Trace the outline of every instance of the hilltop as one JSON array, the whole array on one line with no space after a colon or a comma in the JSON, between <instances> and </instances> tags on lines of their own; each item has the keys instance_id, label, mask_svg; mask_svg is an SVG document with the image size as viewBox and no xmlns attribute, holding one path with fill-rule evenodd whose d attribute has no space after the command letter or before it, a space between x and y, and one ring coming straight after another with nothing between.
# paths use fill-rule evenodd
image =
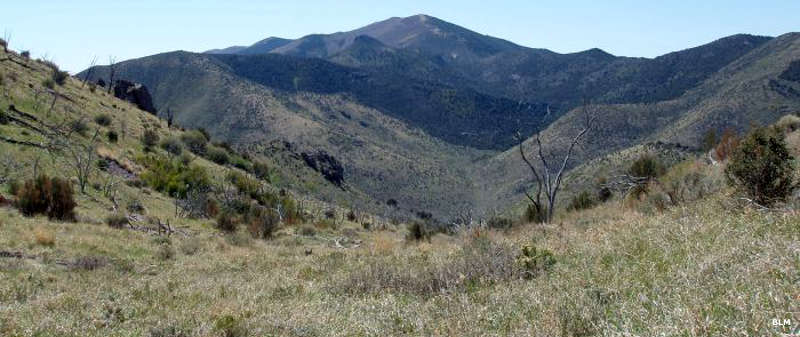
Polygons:
<instances>
[{"instance_id":1,"label":"hilltop","mask_svg":"<svg viewBox=\"0 0 800 337\"><path fill-rule=\"evenodd\" d=\"M575 130L574 126L585 102L591 104L598 115L598 125L569 167L638 145L663 141L696 150L704 133L731 128L742 131L752 123L769 124L786 114L800 110L797 82L784 75L799 57L796 32L775 38L740 34L651 59L618 57L597 49L568 54L521 46L424 15L404 18L393 18L347 32L311 35L295 40L268 38L246 49L200 54L176 51L123 62L114 66L118 76L146 84L162 112L170 108L180 126L206 129L216 138L256 152L274 141L287 142L304 151L324 150L343 164L345 180L355 193L325 192L330 200L362 204L376 212L388 213L391 209L373 207L374 202L399 201L398 214L407 217L421 211L433 213L439 220L450 220L466 205L484 214L511 209L524 200L522 193L531 179L514 149L516 131L526 137L541 131L546 146L557 152ZM94 68L92 80L109 77L108 66Z\"/></svg>"}]
</instances>

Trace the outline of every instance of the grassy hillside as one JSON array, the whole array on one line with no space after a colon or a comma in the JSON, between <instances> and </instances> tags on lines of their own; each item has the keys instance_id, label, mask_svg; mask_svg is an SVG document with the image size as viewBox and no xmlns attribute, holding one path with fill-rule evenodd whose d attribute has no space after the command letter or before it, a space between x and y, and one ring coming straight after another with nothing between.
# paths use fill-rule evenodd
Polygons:
<instances>
[{"instance_id":1,"label":"grassy hillside","mask_svg":"<svg viewBox=\"0 0 800 337\"><path fill-rule=\"evenodd\" d=\"M647 198L623 204L616 199L586 211L559 214L554 224L522 224L505 231L480 226L464 228L450 235L436 234L429 240L410 240L406 229L367 219L371 227L347 220L337 208L332 219L321 213L305 225L282 225L270 240L253 239L243 230L223 235L210 220L175 217L175 199L149 188L119 183L112 198L104 193L106 182L128 180L128 174L118 170L98 171L84 194L76 192L78 220L74 222L51 221L42 216L28 217L6 204L0 207L0 336L342 336L365 335L461 336L738 335L770 335L785 331L772 327L772 319L798 319L800 218L791 203L765 211L738 202L733 193L720 183L721 167L690 160L691 168L717 182L707 195L661 209L649 207ZM52 140L35 130L55 130L83 118L88 126L86 136L71 133L68 139L81 144L91 141L92 130L120 132L116 144L105 137L98 143L98 154L112 159L139 176L150 170L139 158L146 153L139 136L145 129L154 130L164 139L184 134L156 117L67 77L63 86L51 85L60 98L55 102L43 87L53 72L46 64L0 53L3 122L0 126L3 182L1 194L6 197L11 180L32 178L34 171L75 180L62 153L42 150ZM117 229L106 225L102 219L137 200L149 218L168 220L175 231L168 235L149 229L146 221ZM245 173L233 167L218 165L198 156L191 161L219 180L231 172ZM618 160L609 159L610 164L598 162L574 171L586 176L598 174L595 167L615 167ZM786 135L794 154L800 153L800 130ZM665 175L677 180L683 173L682 163ZM332 209L328 204L320 203L306 207L310 212ZM619 153L620 161L647 149ZM167 155L158 145L147 153ZM110 123L96 116L107 113Z\"/></svg>"}]
</instances>

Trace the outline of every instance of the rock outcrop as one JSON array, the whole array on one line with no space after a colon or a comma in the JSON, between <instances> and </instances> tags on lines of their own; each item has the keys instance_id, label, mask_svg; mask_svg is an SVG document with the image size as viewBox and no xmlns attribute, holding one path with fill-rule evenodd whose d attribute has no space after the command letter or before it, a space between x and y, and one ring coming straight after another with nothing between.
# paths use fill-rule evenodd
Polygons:
<instances>
[{"instance_id":1,"label":"rock outcrop","mask_svg":"<svg viewBox=\"0 0 800 337\"><path fill-rule=\"evenodd\" d=\"M135 83L124 80L115 81L114 90L114 96L132 103L136 105L140 109L156 115L156 110L153 103L151 95L145 86L139 83Z\"/></svg>"},{"instance_id":2,"label":"rock outcrop","mask_svg":"<svg viewBox=\"0 0 800 337\"><path fill-rule=\"evenodd\" d=\"M337 186L342 187L344 180L344 169L340 162L334 157L324 151L320 150L315 153L302 152L301 156L308 166L322 174L324 178Z\"/></svg>"}]
</instances>

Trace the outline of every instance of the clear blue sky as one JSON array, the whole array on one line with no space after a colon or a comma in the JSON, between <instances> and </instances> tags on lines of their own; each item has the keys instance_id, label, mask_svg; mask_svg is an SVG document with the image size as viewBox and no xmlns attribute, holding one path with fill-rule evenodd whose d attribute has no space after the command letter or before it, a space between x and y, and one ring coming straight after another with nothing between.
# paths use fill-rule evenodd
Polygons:
<instances>
[{"instance_id":1,"label":"clear blue sky","mask_svg":"<svg viewBox=\"0 0 800 337\"><path fill-rule=\"evenodd\" d=\"M247 45L269 36L295 38L312 33L329 33L349 30L394 16L428 14L484 34L500 37L525 46L550 49L562 53L579 51L597 47L616 55L652 57L706 43L731 34L744 33L775 36L792 31L800 31L800 0L760 0L648 1L634 0L604 1L468 0L422 1L412 0L387 2L372 0L245 1L241 0L219 1L160 1L148 0L126 1L81 1L24 0L6 2L0 6L0 32L11 33L11 49L30 50L34 57L46 56L72 72L83 70L95 54L104 64L110 54L121 60L176 50L200 51L233 45Z\"/></svg>"}]
</instances>

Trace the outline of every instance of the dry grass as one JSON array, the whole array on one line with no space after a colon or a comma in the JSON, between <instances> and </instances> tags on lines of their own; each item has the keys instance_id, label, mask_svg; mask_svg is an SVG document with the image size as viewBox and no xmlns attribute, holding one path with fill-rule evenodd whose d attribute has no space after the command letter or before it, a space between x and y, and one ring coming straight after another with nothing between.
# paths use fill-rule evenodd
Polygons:
<instances>
[{"instance_id":1,"label":"dry grass","mask_svg":"<svg viewBox=\"0 0 800 337\"><path fill-rule=\"evenodd\" d=\"M42 227L38 227L33 230L34 240L37 244L48 247L53 247L56 242L56 238L54 233Z\"/></svg>"}]
</instances>

